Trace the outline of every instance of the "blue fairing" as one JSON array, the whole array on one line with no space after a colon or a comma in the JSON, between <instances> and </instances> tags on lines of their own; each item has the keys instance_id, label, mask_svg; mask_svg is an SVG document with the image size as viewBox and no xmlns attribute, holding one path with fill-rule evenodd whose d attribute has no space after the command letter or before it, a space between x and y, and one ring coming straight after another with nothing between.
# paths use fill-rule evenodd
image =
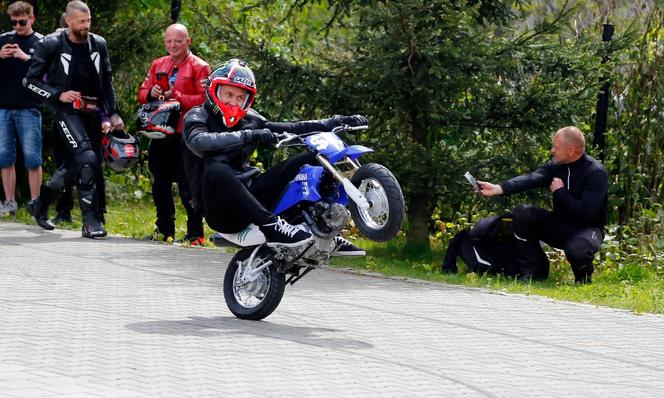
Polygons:
<instances>
[{"instance_id":1,"label":"blue fairing","mask_svg":"<svg viewBox=\"0 0 664 398\"><path fill-rule=\"evenodd\" d=\"M284 194L274 211L275 214L280 214L286 210L302 201L308 201L315 202L320 200L321 196L317 190L323 171L323 167L319 166L311 166L307 165L302 168L293 181L290 182Z\"/></svg>"},{"instance_id":2,"label":"blue fairing","mask_svg":"<svg viewBox=\"0 0 664 398\"><path fill-rule=\"evenodd\" d=\"M295 205L303 201L316 202L322 199L318 189L324 170L322 166L315 166L305 165L293 180L289 184L285 192L274 211L275 214L280 214ZM335 163L340 160L346 157L351 159L355 159L366 153L373 152L370 148L360 145L346 146L334 133L318 133L310 136L306 138L306 143L312 148L326 157L331 163ZM349 199L342 185L338 182L338 189L335 191L336 197L326 197L325 199L330 201L339 203L345 206L349 204Z\"/></svg>"},{"instance_id":3,"label":"blue fairing","mask_svg":"<svg viewBox=\"0 0 664 398\"><path fill-rule=\"evenodd\" d=\"M320 133L306 137L306 141L309 146L325 156L332 164L346 157L353 159L357 158L363 154L374 151L366 146L356 145L346 147L344 143L333 133Z\"/></svg>"}]
</instances>

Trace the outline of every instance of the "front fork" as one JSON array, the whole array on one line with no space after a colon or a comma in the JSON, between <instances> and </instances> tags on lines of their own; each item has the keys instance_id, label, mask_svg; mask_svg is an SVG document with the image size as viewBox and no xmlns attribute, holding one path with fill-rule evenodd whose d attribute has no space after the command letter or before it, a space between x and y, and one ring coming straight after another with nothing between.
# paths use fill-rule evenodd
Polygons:
<instances>
[{"instance_id":1,"label":"front fork","mask_svg":"<svg viewBox=\"0 0 664 398\"><path fill-rule=\"evenodd\" d=\"M332 174L332 176L342 184L348 196L356 203L358 207L364 210L368 209L370 207L370 203L366 199L362 193L352 184L350 180L346 177L320 153L316 155L318 161L326 170ZM359 164L356 160L354 161L349 159L350 163L355 167L359 168Z\"/></svg>"},{"instance_id":2,"label":"front fork","mask_svg":"<svg viewBox=\"0 0 664 398\"><path fill-rule=\"evenodd\" d=\"M245 265L239 264L240 270L240 284L244 285L251 282L255 281L262 271L263 270L273 264L272 258L266 261L266 262L255 268L252 265L255 258L258 252L264 245L258 245L252 252ZM311 248L314 242L310 242L307 247L303 249L301 253L291 260L290 263L294 263L301 259ZM290 283L295 283L295 280Z\"/></svg>"},{"instance_id":3,"label":"front fork","mask_svg":"<svg viewBox=\"0 0 664 398\"><path fill-rule=\"evenodd\" d=\"M240 268L240 283L243 285L255 281L258 276L262 270L268 267L273 263L271 259L256 268L252 267L253 262L259 250L264 245L258 245L252 252L246 264L247 265L238 264Z\"/></svg>"}]
</instances>

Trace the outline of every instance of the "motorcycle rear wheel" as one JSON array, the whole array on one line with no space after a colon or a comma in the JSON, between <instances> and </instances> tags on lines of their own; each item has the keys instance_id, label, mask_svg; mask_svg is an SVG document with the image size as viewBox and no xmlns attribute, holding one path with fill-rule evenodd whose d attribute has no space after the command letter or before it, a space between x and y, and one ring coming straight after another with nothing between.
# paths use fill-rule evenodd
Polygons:
<instances>
[{"instance_id":1,"label":"motorcycle rear wheel","mask_svg":"<svg viewBox=\"0 0 664 398\"><path fill-rule=\"evenodd\" d=\"M245 282L241 280L246 268L251 254L255 247L240 250L232 259L226 271L224 278L224 297L228 308L237 318L249 320L260 320L270 315L279 305L285 291L285 274L277 272L277 267L274 263L262 270L253 281ZM272 250L264 246L257 253L251 265L255 269L272 257Z\"/></svg>"},{"instance_id":2,"label":"motorcycle rear wheel","mask_svg":"<svg viewBox=\"0 0 664 398\"><path fill-rule=\"evenodd\" d=\"M401 229L405 215L405 208L402 190L395 176L384 166L374 163L370 163L362 166L357 170L350 180L360 191L370 203L370 207L366 209L361 209L352 201L349 207L353 221L362 235L373 241L387 241L395 237Z\"/></svg>"}]
</instances>

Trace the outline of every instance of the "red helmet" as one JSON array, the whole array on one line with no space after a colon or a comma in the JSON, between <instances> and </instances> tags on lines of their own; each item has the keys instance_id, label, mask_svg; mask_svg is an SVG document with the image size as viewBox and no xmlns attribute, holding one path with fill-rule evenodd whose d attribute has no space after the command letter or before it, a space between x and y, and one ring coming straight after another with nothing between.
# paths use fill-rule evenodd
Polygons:
<instances>
[{"instance_id":1,"label":"red helmet","mask_svg":"<svg viewBox=\"0 0 664 398\"><path fill-rule=\"evenodd\" d=\"M180 115L180 102L173 100L155 101L145 104L138 109L137 116L137 128L138 132L152 139L160 139L164 138L168 135L173 135L178 124Z\"/></svg>"},{"instance_id":2,"label":"red helmet","mask_svg":"<svg viewBox=\"0 0 664 398\"><path fill-rule=\"evenodd\" d=\"M237 124L244 116L253 103L257 92L254 74L244 61L236 59L231 59L222 65L215 68L210 75L206 87L206 102L213 112L221 114L225 126L231 127ZM247 91L249 95L242 106L232 105L223 103L219 96L220 90L223 85L228 85L238 87Z\"/></svg>"},{"instance_id":3,"label":"red helmet","mask_svg":"<svg viewBox=\"0 0 664 398\"><path fill-rule=\"evenodd\" d=\"M139 141L133 136L121 130L109 132L102 137L102 144L103 156L109 166L116 171L122 171L134 165L139 161L141 152Z\"/></svg>"}]
</instances>

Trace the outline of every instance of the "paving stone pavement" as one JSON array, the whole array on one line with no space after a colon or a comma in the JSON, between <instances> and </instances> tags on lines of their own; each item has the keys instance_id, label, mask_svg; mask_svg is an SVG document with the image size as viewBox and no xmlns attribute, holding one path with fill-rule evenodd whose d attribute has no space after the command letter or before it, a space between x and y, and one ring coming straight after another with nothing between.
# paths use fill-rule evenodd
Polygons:
<instances>
[{"instance_id":1,"label":"paving stone pavement","mask_svg":"<svg viewBox=\"0 0 664 398\"><path fill-rule=\"evenodd\" d=\"M112 237L100 240L81 239L78 232L58 230L49 233L37 227L0 221L0 397L114 397L331 396L450 396L479 397L552 396L603 396L664 397L664 316L635 315L628 312L524 296L495 294L480 290L359 275L332 269L319 269L288 288L282 304L271 316L259 322L237 320L227 309L223 299L222 280L230 255L215 249L184 248Z\"/></svg>"}]
</instances>

